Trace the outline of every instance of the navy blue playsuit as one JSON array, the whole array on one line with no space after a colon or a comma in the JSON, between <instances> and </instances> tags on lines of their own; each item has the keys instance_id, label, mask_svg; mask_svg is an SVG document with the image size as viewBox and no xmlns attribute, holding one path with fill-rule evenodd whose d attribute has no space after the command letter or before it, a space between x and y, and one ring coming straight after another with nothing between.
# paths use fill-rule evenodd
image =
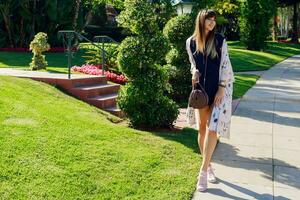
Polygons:
<instances>
[{"instance_id":1,"label":"navy blue playsuit","mask_svg":"<svg viewBox=\"0 0 300 200\"><path fill-rule=\"evenodd\" d=\"M208 104L210 105L214 103L215 96L218 90L219 76L219 70L221 58L221 50L224 37L221 34L217 33L215 34L216 44L216 45L218 56L213 59L212 60L210 56L211 55L205 56L200 52L196 52L196 43L194 39L192 38L190 43L190 47L196 64L196 69L198 69L201 75L200 78L200 83L203 88L204 88L204 84L205 68L206 57L207 57L207 68L206 75L205 92L207 93L209 100ZM201 89L201 88L198 83L196 89Z\"/></svg>"}]
</instances>

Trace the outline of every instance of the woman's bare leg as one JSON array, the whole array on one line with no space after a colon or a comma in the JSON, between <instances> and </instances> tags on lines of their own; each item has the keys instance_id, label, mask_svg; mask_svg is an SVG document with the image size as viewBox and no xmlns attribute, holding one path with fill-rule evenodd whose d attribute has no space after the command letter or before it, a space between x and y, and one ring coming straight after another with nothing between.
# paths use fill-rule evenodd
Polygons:
<instances>
[{"instance_id":1,"label":"woman's bare leg","mask_svg":"<svg viewBox=\"0 0 300 200\"><path fill-rule=\"evenodd\" d=\"M199 128L200 132L198 135L198 139L200 135L200 142L198 141L200 144L200 148L202 145L202 153L203 159L202 163L198 177L197 186L197 190L201 191L205 191L207 188L207 177L208 179L207 169L210 162L210 158L209 153L213 154L212 153L210 147L213 146L213 141L210 135L209 136L210 132L206 134L208 119L210 119L212 108L211 106L208 106L203 109L200 109L200 123L201 123ZM204 136L201 135L203 134Z\"/></svg>"},{"instance_id":2,"label":"woman's bare leg","mask_svg":"<svg viewBox=\"0 0 300 200\"><path fill-rule=\"evenodd\" d=\"M206 139L204 148L203 159L202 163L201 170L206 171L210 163L211 159L212 156L215 149L215 148L217 141L217 133L214 131L209 131L207 136Z\"/></svg>"},{"instance_id":3,"label":"woman's bare leg","mask_svg":"<svg viewBox=\"0 0 300 200\"><path fill-rule=\"evenodd\" d=\"M202 109L198 109L198 116L200 120L199 121L198 141L198 145L200 150L201 155L203 155L203 149L205 144L204 143L206 135L207 129L207 122L209 114L209 108L208 106Z\"/></svg>"}]
</instances>

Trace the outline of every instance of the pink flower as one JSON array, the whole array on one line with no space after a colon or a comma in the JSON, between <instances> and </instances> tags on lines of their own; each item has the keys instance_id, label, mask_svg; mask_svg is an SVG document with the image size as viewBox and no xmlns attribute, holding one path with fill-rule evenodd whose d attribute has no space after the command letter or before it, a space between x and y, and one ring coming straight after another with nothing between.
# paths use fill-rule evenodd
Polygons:
<instances>
[{"instance_id":1,"label":"pink flower","mask_svg":"<svg viewBox=\"0 0 300 200\"><path fill-rule=\"evenodd\" d=\"M75 72L80 72L85 74L96 75L102 75L102 67L101 65L85 64L80 67L81 66L74 66L70 69ZM128 81L127 80L123 74L119 75L116 74L112 72L106 71L105 70L104 74L107 78L109 80L116 83L124 84Z\"/></svg>"}]
</instances>

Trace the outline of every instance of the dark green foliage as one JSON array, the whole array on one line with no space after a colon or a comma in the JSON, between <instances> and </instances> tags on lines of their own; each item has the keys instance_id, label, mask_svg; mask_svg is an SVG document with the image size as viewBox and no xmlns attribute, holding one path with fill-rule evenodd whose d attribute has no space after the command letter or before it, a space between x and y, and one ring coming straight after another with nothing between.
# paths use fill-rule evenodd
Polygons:
<instances>
[{"instance_id":1,"label":"dark green foliage","mask_svg":"<svg viewBox=\"0 0 300 200\"><path fill-rule=\"evenodd\" d=\"M104 1L100 1L92 2L88 0L42 0L0 0L0 47L28 47L30 42L37 32L44 32L48 34L50 46L62 46L61 42L57 37L57 32L60 30L75 30L80 33L86 25L90 24L99 26L103 26L106 22L106 10Z\"/></svg>"},{"instance_id":2,"label":"dark green foliage","mask_svg":"<svg viewBox=\"0 0 300 200\"><path fill-rule=\"evenodd\" d=\"M169 21L166 25L163 31L165 36L166 36L172 45L172 46L177 47L182 47L182 42L186 40L187 38L187 36L189 36L192 34L194 26L194 22L190 15L179 15L181 16L177 16L169 20Z\"/></svg>"},{"instance_id":3,"label":"dark green foliage","mask_svg":"<svg viewBox=\"0 0 300 200\"><path fill-rule=\"evenodd\" d=\"M169 41L171 45L171 49L166 56L167 63L173 66L171 75L170 79L170 83L173 89L171 95L172 99L183 106L185 106L191 89L191 82L190 65L187 54L186 49L185 42L188 37L191 36L194 28L194 24L193 20L192 15L182 15L173 18L167 23L164 29L164 35Z\"/></svg>"},{"instance_id":4,"label":"dark green foliage","mask_svg":"<svg viewBox=\"0 0 300 200\"><path fill-rule=\"evenodd\" d=\"M152 0L155 11L157 14L156 16L158 24L160 30L162 30L167 22L173 17L176 16L176 9L172 4L170 0Z\"/></svg>"},{"instance_id":5,"label":"dark green foliage","mask_svg":"<svg viewBox=\"0 0 300 200\"><path fill-rule=\"evenodd\" d=\"M123 27L128 29L135 35L125 39L119 47L118 62L122 71L129 79L129 83L121 89L118 100L119 107L125 112L131 123L135 127L149 128L158 127L169 127L177 117L179 113L177 104L164 95L170 91L170 85L168 84L169 74L169 67L161 65L168 48L168 44L161 32L158 25L157 16L154 5L145 0L126 0L124 4L125 8L118 17L118 21Z\"/></svg>"},{"instance_id":6,"label":"dark green foliage","mask_svg":"<svg viewBox=\"0 0 300 200\"><path fill-rule=\"evenodd\" d=\"M194 7L193 5L192 13L191 13L193 17L193 18L197 18L196 17L200 9L206 8L210 8L217 4L220 0L192 0L193 3L194 1Z\"/></svg>"},{"instance_id":7,"label":"dark green foliage","mask_svg":"<svg viewBox=\"0 0 300 200\"><path fill-rule=\"evenodd\" d=\"M163 92L166 88L168 78L168 74L166 70L159 65L155 65L144 69L147 71L140 72L141 77L136 79L132 82L128 83L121 91L119 95L118 102L120 107L127 115L134 126L143 127L167 127L171 125L173 121L177 118L178 112L178 107L175 102L169 99Z\"/></svg>"},{"instance_id":8,"label":"dark green foliage","mask_svg":"<svg viewBox=\"0 0 300 200\"><path fill-rule=\"evenodd\" d=\"M270 33L270 28L272 23L271 19L273 15L275 8L275 4L273 0L247 0L242 4L241 13L240 23L241 35L242 41L247 45L247 49L254 50L260 50L266 48L266 40Z\"/></svg>"},{"instance_id":9,"label":"dark green foliage","mask_svg":"<svg viewBox=\"0 0 300 200\"><path fill-rule=\"evenodd\" d=\"M121 70L126 74L127 74L128 78L133 79L139 78L139 77L144 70L154 63L161 64L167 51L167 43L165 39L161 34L157 34L156 36L151 38L149 37L138 36L132 37L127 37L121 44L119 48L120 53L118 55L118 59L120 66Z\"/></svg>"},{"instance_id":10,"label":"dark green foliage","mask_svg":"<svg viewBox=\"0 0 300 200\"><path fill-rule=\"evenodd\" d=\"M81 0L81 4L82 12L79 12L84 14L83 19L85 19L85 26L90 25L92 25L92 27L103 27L107 22L106 7L105 7L107 0L97 0L93 1L89 0Z\"/></svg>"},{"instance_id":11,"label":"dark green foliage","mask_svg":"<svg viewBox=\"0 0 300 200\"><path fill-rule=\"evenodd\" d=\"M73 25L74 9L75 5L75 1L71 0L22 0L18 1L8 0L0 0L0 28L1 38L5 38L0 41L0 47L28 47L30 42L34 36L38 32L44 32L48 34L50 46L57 46L61 44L57 37L57 31L64 29L72 29ZM81 26L80 20L78 20L83 18L78 18L77 26Z\"/></svg>"},{"instance_id":12,"label":"dark green foliage","mask_svg":"<svg viewBox=\"0 0 300 200\"><path fill-rule=\"evenodd\" d=\"M240 15L240 9L239 9L241 2L238 0L223 0L216 3L213 7L213 9L218 12L217 19L217 31L220 32L224 33L224 35L226 35L227 40L239 40L240 38L240 33L238 19Z\"/></svg>"}]
</instances>

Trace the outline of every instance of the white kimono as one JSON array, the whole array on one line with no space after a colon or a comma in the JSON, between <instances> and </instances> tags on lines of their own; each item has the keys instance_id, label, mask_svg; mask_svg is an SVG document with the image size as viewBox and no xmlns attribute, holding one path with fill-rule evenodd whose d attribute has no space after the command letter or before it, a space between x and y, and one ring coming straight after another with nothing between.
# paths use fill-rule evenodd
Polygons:
<instances>
[{"instance_id":1,"label":"white kimono","mask_svg":"<svg viewBox=\"0 0 300 200\"><path fill-rule=\"evenodd\" d=\"M209 130L214 131L221 137L230 138L230 126L232 111L232 98L233 88L234 76L231 63L229 58L228 49L227 43L225 38L224 38L221 51L221 59L219 72L220 76L219 77L219 81L226 81L225 94L219 106L214 106L212 112L208 127L209 127ZM196 68L196 64L190 48L191 37L186 40L186 47L191 65L191 74L194 75ZM199 110L195 108L195 115L196 120L195 121L197 130L199 130L199 125L200 121L198 112Z\"/></svg>"}]
</instances>

